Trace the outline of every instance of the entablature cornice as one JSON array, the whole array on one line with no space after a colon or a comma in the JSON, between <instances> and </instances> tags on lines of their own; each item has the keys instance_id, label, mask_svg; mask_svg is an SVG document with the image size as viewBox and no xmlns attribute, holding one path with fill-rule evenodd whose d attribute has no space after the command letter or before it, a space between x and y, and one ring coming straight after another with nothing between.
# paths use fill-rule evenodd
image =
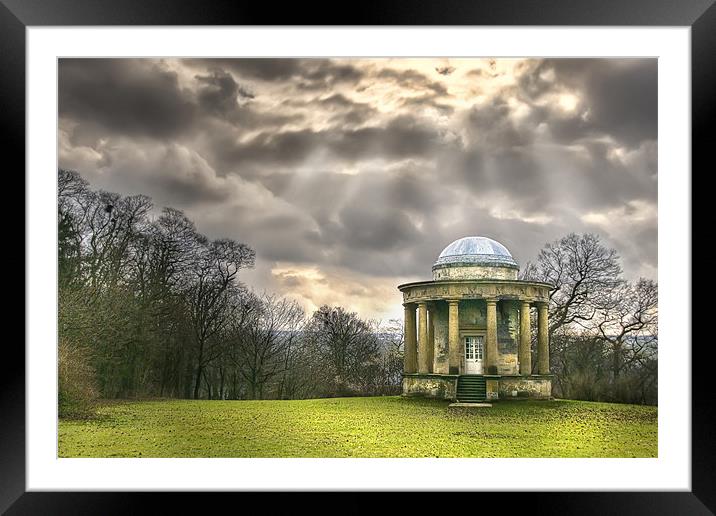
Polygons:
<instances>
[{"instance_id":1,"label":"entablature cornice","mask_svg":"<svg viewBox=\"0 0 716 516\"><path fill-rule=\"evenodd\" d=\"M426 301L443 301L477 299L484 300L488 299L526 301L537 304L548 301L551 285L547 283L516 280L444 280L440 281L429 281L404 284L398 287L403 294L405 303L414 303Z\"/></svg>"}]
</instances>

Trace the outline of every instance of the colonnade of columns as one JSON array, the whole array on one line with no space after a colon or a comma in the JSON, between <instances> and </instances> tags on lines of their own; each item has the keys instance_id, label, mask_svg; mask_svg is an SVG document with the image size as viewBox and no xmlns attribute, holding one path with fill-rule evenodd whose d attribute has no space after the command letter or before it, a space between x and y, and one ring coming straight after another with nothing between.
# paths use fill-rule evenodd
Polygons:
<instances>
[{"instance_id":1,"label":"colonnade of columns","mask_svg":"<svg viewBox=\"0 0 716 516\"><path fill-rule=\"evenodd\" d=\"M459 327L459 300L448 300L448 369L433 371L435 346L434 333L435 308L427 302L409 303L404 304L405 312L405 332L404 369L405 373L422 373L459 374L459 367L461 359ZM498 352L497 339L497 299L486 299L486 335L485 348L486 372L490 374L497 371ZM520 338L518 350L519 371L521 375L532 375L532 366L530 346L531 336L530 301L522 300L520 306ZM549 374L548 309L547 302L536 303L538 314L537 366L539 374ZM416 307L418 312L416 332Z\"/></svg>"}]
</instances>

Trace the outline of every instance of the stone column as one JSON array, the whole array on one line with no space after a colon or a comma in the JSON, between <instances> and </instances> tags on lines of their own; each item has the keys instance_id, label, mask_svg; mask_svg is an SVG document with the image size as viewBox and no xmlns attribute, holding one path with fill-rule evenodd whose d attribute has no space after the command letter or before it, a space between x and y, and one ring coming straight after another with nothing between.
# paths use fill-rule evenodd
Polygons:
<instances>
[{"instance_id":1,"label":"stone column","mask_svg":"<svg viewBox=\"0 0 716 516\"><path fill-rule=\"evenodd\" d=\"M549 374L549 352L548 319L548 304L544 302L538 304L538 344L537 348L538 362L538 374Z\"/></svg>"},{"instance_id":2,"label":"stone column","mask_svg":"<svg viewBox=\"0 0 716 516\"><path fill-rule=\"evenodd\" d=\"M426 302L420 302L418 305L418 372L424 374L429 372L428 359L428 339L427 316L427 307Z\"/></svg>"},{"instance_id":3,"label":"stone column","mask_svg":"<svg viewBox=\"0 0 716 516\"><path fill-rule=\"evenodd\" d=\"M487 332L486 337L487 371L488 374L496 374L497 372L498 355L497 338L497 314L496 309L497 299L487 299L486 302L487 306L486 315Z\"/></svg>"},{"instance_id":4,"label":"stone column","mask_svg":"<svg viewBox=\"0 0 716 516\"><path fill-rule=\"evenodd\" d=\"M405 309L404 324L404 373L413 373L417 372L417 355L416 336L415 305L411 303L404 304Z\"/></svg>"},{"instance_id":5,"label":"stone column","mask_svg":"<svg viewBox=\"0 0 716 516\"><path fill-rule=\"evenodd\" d=\"M431 304L428 311L428 362L429 372L435 372L434 357L435 359L435 336L434 332L435 328L435 315L436 311L435 307Z\"/></svg>"},{"instance_id":6,"label":"stone column","mask_svg":"<svg viewBox=\"0 0 716 516\"><path fill-rule=\"evenodd\" d=\"M459 374L460 356L459 320L459 312L458 308L459 304L459 300L448 300L449 307L448 322L448 334L449 356L449 374Z\"/></svg>"},{"instance_id":7,"label":"stone column","mask_svg":"<svg viewBox=\"0 0 716 516\"><path fill-rule=\"evenodd\" d=\"M519 356L519 362L520 374L524 376L531 375L532 370L531 359L531 331L530 308L530 302L522 299L520 311L520 333Z\"/></svg>"}]
</instances>

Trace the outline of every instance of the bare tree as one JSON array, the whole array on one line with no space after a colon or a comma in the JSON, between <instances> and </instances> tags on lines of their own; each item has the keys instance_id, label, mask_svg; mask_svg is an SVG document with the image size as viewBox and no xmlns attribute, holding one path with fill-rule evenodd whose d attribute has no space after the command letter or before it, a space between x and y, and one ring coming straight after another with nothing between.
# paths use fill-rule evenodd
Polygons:
<instances>
[{"instance_id":1,"label":"bare tree","mask_svg":"<svg viewBox=\"0 0 716 516\"><path fill-rule=\"evenodd\" d=\"M593 333L577 327L578 328L564 328L556 334L551 342L552 371L555 375L555 381L553 387L558 397L599 401L605 400L609 386L609 365L605 359L606 353L606 347L604 341Z\"/></svg>"},{"instance_id":2,"label":"bare tree","mask_svg":"<svg viewBox=\"0 0 716 516\"><path fill-rule=\"evenodd\" d=\"M641 279L634 284L622 280L619 258L615 250L604 246L597 235L589 234L581 235L571 234L543 247L535 263L528 263L523 269L521 278L549 282L555 286L550 293L550 354L551 366L556 375L554 386L560 395L585 399L649 403L656 403L657 339L658 292L656 282Z\"/></svg>"},{"instance_id":3,"label":"bare tree","mask_svg":"<svg viewBox=\"0 0 716 516\"><path fill-rule=\"evenodd\" d=\"M384 394L394 394L400 392L404 362L403 363L404 347L404 326L401 320L395 319L390 319L386 325L378 324L378 332L383 345L381 356L382 360L381 383L379 387L379 393Z\"/></svg>"},{"instance_id":4,"label":"bare tree","mask_svg":"<svg viewBox=\"0 0 716 516\"><path fill-rule=\"evenodd\" d=\"M75 172L60 169L58 173L58 280L60 288L67 288L80 280L82 260L81 244L82 240L82 211L79 207L79 200L88 194L88 183Z\"/></svg>"},{"instance_id":5,"label":"bare tree","mask_svg":"<svg viewBox=\"0 0 716 516\"><path fill-rule=\"evenodd\" d=\"M540 251L536 264L527 264L522 278L548 282L554 285L550 293L550 334L554 334L560 328L574 324L582 325L593 319L599 307L603 304L605 296L622 283L619 259L617 252L604 246L597 235L591 234L578 235L573 233L547 245Z\"/></svg>"},{"instance_id":6,"label":"bare tree","mask_svg":"<svg viewBox=\"0 0 716 516\"><path fill-rule=\"evenodd\" d=\"M658 288L655 282L641 278L635 284L625 283L610 292L604 304L598 311L596 326L602 338L610 344L612 355L612 376L617 381L623 369L642 359L645 355L655 350L655 342L657 330L658 306Z\"/></svg>"},{"instance_id":7,"label":"bare tree","mask_svg":"<svg viewBox=\"0 0 716 516\"><path fill-rule=\"evenodd\" d=\"M378 339L370 323L359 318L355 312L349 312L340 307L321 306L313 315L309 325L309 334L315 350L325 365L330 387L333 394L351 393L360 381L361 375L368 372L378 357Z\"/></svg>"},{"instance_id":8,"label":"bare tree","mask_svg":"<svg viewBox=\"0 0 716 516\"><path fill-rule=\"evenodd\" d=\"M246 246L229 240L210 241L198 233L193 224L178 210L166 207L158 218L151 217L152 204L149 198L141 195L125 197L115 193L92 190L75 171L58 170L58 191L59 331L61 340L86 354L88 363L96 371L99 394L106 397L122 397L146 394L198 396L203 381L210 392L214 390L211 377L207 383L206 367L222 353L225 347L222 332L238 307L242 288L237 276L239 268L253 265L253 251ZM219 370L219 386L223 377Z\"/></svg>"},{"instance_id":9,"label":"bare tree","mask_svg":"<svg viewBox=\"0 0 716 516\"><path fill-rule=\"evenodd\" d=\"M196 348L193 398L198 399L204 369L221 351L218 346L210 346L215 342L213 338L222 330L235 314L239 307L236 301L240 287L237 281L237 274L241 268L254 266L254 251L247 246L228 239L221 239L210 242L204 240L192 265L189 286L184 293L189 307L189 316Z\"/></svg>"},{"instance_id":10,"label":"bare tree","mask_svg":"<svg viewBox=\"0 0 716 516\"><path fill-rule=\"evenodd\" d=\"M142 333L146 335L145 346L145 376L151 376L155 391L162 397L168 389L177 392L185 356L183 349L186 333L186 304L182 295L188 289L190 268L201 241L193 223L181 211L171 208L164 208L161 214L135 244L134 253L135 281L134 287L140 306L139 322Z\"/></svg>"},{"instance_id":11,"label":"bare tree","mask_svg":"<svg viewBox=\"0 0 716 516\"><path fill-rule=\"evenodd\" d=\"M248 386L250 399L263 398L265 385L291 366L291 348L300 337L305 315L299 304L284 298L264 294L263 296L250 295L244 302L241 315L235 319L230 346L234 364Z\"/></svg>"}]
</instances>

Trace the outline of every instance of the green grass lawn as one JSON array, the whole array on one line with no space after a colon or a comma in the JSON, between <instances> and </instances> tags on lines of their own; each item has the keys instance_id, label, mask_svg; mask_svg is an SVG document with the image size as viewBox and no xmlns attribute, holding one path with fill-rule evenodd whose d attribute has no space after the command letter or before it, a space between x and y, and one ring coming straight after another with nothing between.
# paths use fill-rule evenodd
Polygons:
<instances>
[{"instance_id":1,"label":"green grass lawn","mask_svg":"<svg viewBox=\"0 0 716 516\"><path fill-rule=\"evenodd\" d=\"M61 420L59 426L59 457L657 457L657 407L573 401L519 401L495 403L491 408L449 408L446 401L391 397L277 401L208 401L172 400L112 402L101 405L96 418L87 420Z\"/></svg>"}]
</instances>

